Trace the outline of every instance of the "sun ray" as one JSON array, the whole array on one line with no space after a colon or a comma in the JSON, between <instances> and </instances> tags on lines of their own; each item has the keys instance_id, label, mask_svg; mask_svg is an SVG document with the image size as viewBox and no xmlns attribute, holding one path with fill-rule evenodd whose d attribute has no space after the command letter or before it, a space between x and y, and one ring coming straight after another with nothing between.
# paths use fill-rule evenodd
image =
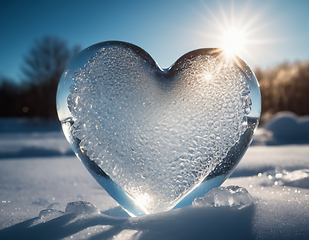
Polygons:
<instances>
[{"instance_id":1,"label":"sun ray","mask_svg":"<svg viewBox=\"0 0 309 240\"><path fill-rule=\"evenodd\" d=\"M199 28L199 32L194 32L202 37L199 39L206 39L211 43L211 47L217 47L225 50L227 56L232 58L236 55L244 59L249 59L254 62L256 61L254 57L257 52L257 47L261 47L262 44L273 44L277 40L268 38L264 31L272 24L268 21L263 21L263 17L265 12L265 8L261 10L254 9L250 9L250 3L243 4L241 7L234 5L233 1L229 7L227 4L223 5L219 2L216 11L212 8L211 10L204 2L204 11L198 10L197 12L201 17L204 23L206 23L204 31Z\"/></svg>"}]
</instances>

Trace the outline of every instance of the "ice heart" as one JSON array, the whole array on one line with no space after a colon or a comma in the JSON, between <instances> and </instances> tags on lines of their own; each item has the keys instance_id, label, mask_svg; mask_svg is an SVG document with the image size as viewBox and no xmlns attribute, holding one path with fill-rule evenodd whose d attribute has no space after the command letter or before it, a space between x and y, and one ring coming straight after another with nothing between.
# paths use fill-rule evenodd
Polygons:
<instances>
[{"instance_id":1,"label":"ice heart","mask_svg":"<svg viewBox=\"0 0 309 240\"><path fill-rule=\"evenodd\" d=\"M228 59L221 49L201 49L190 52L183 56L167 70L160 69L155 62L145 51L134 45L122 42L104 42L86 49L76 57L64 73L59 84L57 99L58 116L62 123L64 132L74 151L90 172L106 191L128 211L133 215L140 215L164 211L188 205L197 197L218 186L230 175L248 147L258 123L260 115L260 94L258 84L254 75L248 66L239 58Z\"/></svg>"}]
</instances>

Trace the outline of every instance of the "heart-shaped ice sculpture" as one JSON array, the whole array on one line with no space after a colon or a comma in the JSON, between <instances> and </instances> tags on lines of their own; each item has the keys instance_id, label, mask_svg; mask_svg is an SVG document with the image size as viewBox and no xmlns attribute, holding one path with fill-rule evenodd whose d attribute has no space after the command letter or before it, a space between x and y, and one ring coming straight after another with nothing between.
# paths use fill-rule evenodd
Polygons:
<instances>
[{"instance_id":1,"label":"heart-shaped ice sculpture","mask_svg":"<svg viewBox=\"0 0 309 240\"><path fill-rule=\"evenodd\" d=\"M81 52L65 70L59 84L57 96L57 110L66 137L74 151L92 175L105 190L133 216L159 212L190 205L195 198L205 194L209 190L220 185L232 172L249 146L260 117L261 105L259 86L253 72L239 57L228 57L221 49L201 49L190 52L181 57L168 69L162 70L146 52L137 46L128 43L112 41L95 44Z\"/></svg>"}]
</instances>

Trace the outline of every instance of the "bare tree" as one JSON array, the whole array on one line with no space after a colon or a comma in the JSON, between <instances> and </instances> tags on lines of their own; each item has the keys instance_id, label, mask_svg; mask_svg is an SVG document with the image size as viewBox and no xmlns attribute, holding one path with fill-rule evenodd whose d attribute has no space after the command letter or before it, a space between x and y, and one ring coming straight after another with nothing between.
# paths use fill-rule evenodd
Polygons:
<instances>
[{"instance_id":1,"label":"bare tree","mask_svg":"<svg viewBox=\"0 0 309 240\"><path fill-rule=\"evenodd\" d=\"M41 39L35 41L35 45L31 48L28 54L24 58L25 64L22 68L26 81L36 84L40 84L45 81L47 81L59 79L63 71L70 61L79 51L80 47L76 46L71 49L69 49L65 41L53 36L46 36Z\"/></svg>"},{"instance_id":2,"label":"bare tree","mask_svg":"<svg viewBox=\"0 0 309 240\"><path fill-rule=\"evenodd\" d=\"M302 61L304 62L284 63L264 71L260 69L256 69L256 75L260 83L262 99L262 120L266 121L268 117L277 112L282 111L290 111L300 116L309 115L309 100L308 96L309 88L309 61Z\"/></svg>"},{"instance_id":3,"label":"bare tree","mask_svg":"<svg viewBox=\"0 0 309 240\"><path fill-rule=\"evenodd\" d=\"M56 118L56 94L57 88L61 75L65 68L74 56L79 52L80 48L79 46L74 46L71 50L68 46L66 42L56 37L50 36L46 36L39 40L36 40L34 45L29 52L24 58L24 64L22 67L22 71L24 74L24 84L26 87L24 103L25 102L24 109L28 109L27 116L37 116L47 118Z\"/></svg>"}]
</instances>

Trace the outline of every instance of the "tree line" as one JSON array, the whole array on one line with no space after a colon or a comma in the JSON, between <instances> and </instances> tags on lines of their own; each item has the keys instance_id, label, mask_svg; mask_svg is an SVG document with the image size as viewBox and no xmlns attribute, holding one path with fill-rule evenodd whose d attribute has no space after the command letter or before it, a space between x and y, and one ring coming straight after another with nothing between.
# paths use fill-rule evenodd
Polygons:
<instances>
[{"instance_id":1,"label":"tree line","mask_svg":"<svg viewBox=\"0 0 309 240\"><path fill-rule=\"evenodd\" d=\"M20 83L17 83L4 77L0 77L0 117L36 117L48 119L57 119L56 106L56 94L57 88L61 75L65 68L74 56L80 51L80 47L76 46L69 48L66 42L56 37L47 36L37 41L24 58L24 64L21 69L24 77ZM309 115L309 61L300 61L293 63L284 63L266 70L259 68L255 69L254 71L260 84L262 99L262 122L266 120L275 113L281 111L290 111L300 116Z\"/></svg>"},{"instance_id":2,"label":"tree line","mask_svg":"<svg viewBox=\"0 0 309 240\"><path fill-rule=\"evenodd\" d=\"M275 113L282 111L290 111L300 116L309 115L309 99L308 95L309 91L309 61L300 61L293 63L284 63L269 69L263 70L259 68L254 71L260 84L262 99L262 114L261 121L265 121Z\"/></svg>"},{"instance_id":3,"label":"tree line","mask_svg":"<svg viewBox=\"0 0 309 240\"><path fill-rule=\"evenodd\" d=\"M41 39L35 41L34 45L24 58L24 63L21 68L23 75L21 82L17 83L10 79L3 77L0 80L0 117L36 117L48 119L57 119L56 106L56 95L58 83L65 68L71 60L80 50L80 46L75 46L70 49L65 41L56 37L50 36L46 36Z\"/></svg>"}]
</instances>

